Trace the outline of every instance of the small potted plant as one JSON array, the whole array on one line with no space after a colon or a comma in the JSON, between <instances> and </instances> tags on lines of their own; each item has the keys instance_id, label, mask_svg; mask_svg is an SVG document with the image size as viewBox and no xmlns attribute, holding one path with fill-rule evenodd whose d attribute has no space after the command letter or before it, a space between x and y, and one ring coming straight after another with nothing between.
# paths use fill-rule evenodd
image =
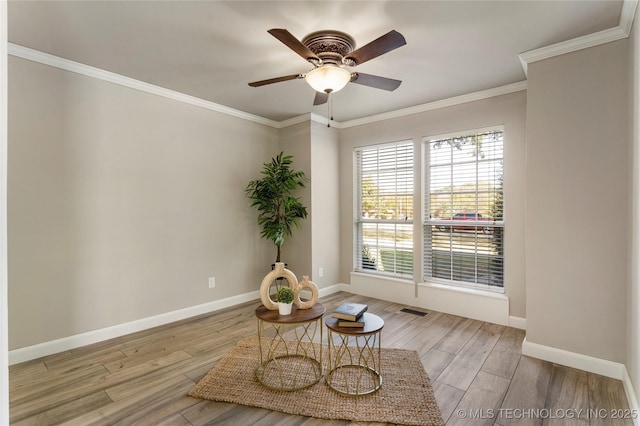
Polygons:
<instances>
[{"instance_id":1,"label":"small potted plant","mask_svg":"<svg viewBox=\"0 0 640 426\"><path fill-rule=\"evenodd\" d=\"M282 315L291 315L292 306L294 298L294 294L293 290L289 287L285 287L283 286L277 291L276 295L278 304L279 314Z\"/></svg>"}]
</instances>

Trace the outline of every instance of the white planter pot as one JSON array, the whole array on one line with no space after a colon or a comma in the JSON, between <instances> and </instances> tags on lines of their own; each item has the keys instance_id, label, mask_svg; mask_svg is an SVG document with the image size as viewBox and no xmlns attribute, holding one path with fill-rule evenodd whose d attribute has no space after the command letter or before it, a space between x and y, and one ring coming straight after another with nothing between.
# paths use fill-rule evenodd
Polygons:
<instances>
[{"instance_id":1,"label":"white planter pot","mask_svg":"<svg viewBox=\"0 0 640 426\"><path fill-rule=\"evenodd\" d=\"M280 316L281 315L290 315L292 310L292 303L282 303L278 302L278 307Z\"/></svg>"}]
</instances>

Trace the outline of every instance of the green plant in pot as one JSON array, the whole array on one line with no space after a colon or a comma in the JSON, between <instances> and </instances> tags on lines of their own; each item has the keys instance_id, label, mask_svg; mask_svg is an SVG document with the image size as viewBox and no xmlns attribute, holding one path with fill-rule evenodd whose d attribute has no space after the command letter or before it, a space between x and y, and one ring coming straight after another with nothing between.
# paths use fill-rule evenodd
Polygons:
<instances>
[{"instance_id":1,"label":"green plant in pot","mask_svg":"<svg viewBox=\"0 0 640 426\"><path fill-rule=\"evenodd\" d=\"M293 196L292 192L299 188L304 188L308 179L302 171L296 171L292 169L293 156L288 156L281 152L268 163L264 163L262 172L263 178L249 182L245 190L246 195L252 202L252 206L258 210L258 224L262 227L261 236L273 242L277 248L276 262L281 262L281 250L287 237L291 236L293 226L299 227L299 221L307 217L307 209L300 201L300 199Z\"/></svg>"},{"instance_id":2,"label":"green plant in pot","mask_svg":"<svg viewBox=\"0 0 640 426\"><path fill-rule=\"evenodd\" d=\"M280 315L287 315L291 314L292 306L294 298L294 293L292 289L288 286L284 286L279 288L276 294L278 305Z\"/></svg>"}]
</instances>

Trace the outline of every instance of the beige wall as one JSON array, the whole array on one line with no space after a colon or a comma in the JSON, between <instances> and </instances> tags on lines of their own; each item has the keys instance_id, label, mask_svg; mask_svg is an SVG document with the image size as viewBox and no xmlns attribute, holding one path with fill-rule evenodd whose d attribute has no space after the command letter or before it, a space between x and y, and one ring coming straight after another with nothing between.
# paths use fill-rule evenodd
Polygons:
<instances>
[{"instance_id":1,"label":"beige wall","mask_svg":"<svg viewBox=\"0 0 640 426\"><path fill-rule=\"evenodd\" d=\"M321 287L336 284L339 270L338 161L338 131L309 121L279 130L25 60L10 57L10 154L9 175L10 349L17 349L256 291L277 254L274 245L260 238L255 213L243 192L247 182L260 176L261 165L282 150L294 157L294 168L303 170L312 181L298 193L308 210L309 217L285 244L282 258L298 276L308 275ZM216 276L216 288L208 289L209 276ZM324 271L323 278L318 276L320 266Z\"/></svg>"},{"instance_id":2,"label":"beige wall","mask_svg":"<svg viewBox=\"0 0 640 426\"><path fill-rule=\"evenodd\" d=\"M637 257L640 243L639 218L638 30L631 38L529 65L529 93L521 92L389 120L338 130L310 121L279 130L16 58L10 56L9 137L9 288L10 349L15 349L254 291L275 257L275 247L262 239L244 191L247 182L258 177L261 166L280 150L295 156L295 167L304 170L313 181L300 194L311 215L285 244L284 259L299 277L308 274L321 287L351 280L353 244L353 147L409 139L419 147L423 137L502 124L505 128L506 291L510 315L527 319L529 341L627 364L636 388L640 382L640 367L638 315L640 282L637 265L627 263L626 255ZM627 133L626 80L634 83L632 135ZM396 287L392 284L379 296L393 299ZM216 289L207 289L208 276L216 276ZM416 220L416 247L420 247L420 223ZM632 239L627 240L627 223L634 223ZM414 282L423 281L417 265ZM420 175L421 159L418 155L416 176ZM632 166L634 187L628 186ZM416 219L422 208L416 205Z\"/></svg>"},{"instance_id":3,"label":"beige wall","mask_svg":"<svg viewBox=\"0 0 640 426\"><path fill-rule=\"evenodd\" d=\"M524 235L525 159L525 116L526 92L518 92L487 99L402 117L344 129L340 133L340 141L341 271L340 280L346 283L350 283L350 273L353 269L353 232L354 214L353 149L356 147L402 140L413 140L417 149L424 137L499 125L505 125L505 218L507 226L505 234L505 291L509 299L509 314L514 316L525 318ZM422 206L415 202L415 245L418 258L413 264L421 265L420 219ZM393 299L400 289L413 295L413 289L407 289L396 282L389 282L386 297ZM418 184L415 189L415 200L421 200L422 187ZM416 175L420 176L421 156L417 154ZM418 266L416 266L415 282L423 281Z\"/></svg>"},{"instance_id":4,"label":"beige wall","mask_svg":"<svg viewBox=\"0 0 640 426\"><path fill-rule=\"evenodd\" d=\"M527 341L616 362L624 362L626 357L627 261L629 156L627 74L627 40L622 40L529 64L527 103L527 172L526 223Z\"/></svg>"},{"instance_id":5,"label":"beige wall","mask_svg":"<svg viewBox=\"0 0 640 426\"><path fill-rule=\"evenodd\" d=\"M339 172L339 159L338 130L316 122L311 122L311 149L312 171L311 181L312 193L312 271L309 275L320 288L339 283L340 248L340 239ZM323 268L323 277L319 277L319 268Z\"/></svg>"},{"instance_id":6,"label":"beige wall","mask_svg":"<svg viewBox=\"0 0 640 426\"><path fill-rule=\"evenodd\" d=\"M304 171L310 180L305 189L298 192L309 213L308 219L302 222L300 228L294 230L294 235L285 244L283 255L289 267L300 280L305 274L321 288L337 283L339 264L338 167L338 141L337 130L311 121L308 121L281 129L280 136L281 146L285 153L294 156L294 167ZM323 267L323 277L319 276L319 267Z\"/></svg>"},{"instance_id":7,"label":"beige wall","mask_svg":"<svg viewBox=\"0 0 640 426\"><path fill-rule=\"evenodd\" d=\"M243 192L248 181L258 177L262 164L279 151L279 130L13 57L9 57L9 162L8 180L9 308L10 350L139 319L257 290L263 275L276 254L270 245L260 238L255 214ZM216 288L208 289L208 276L216 276Z\"/></svg>"},{"instance_id":8,"label":"beige wall","mask_svg":"<svg viewBox=\"0 0 640 426\"><path fill-rule=\"evenodd\" d=\"M309 218L300 222L300 228L293 228L293 235L285 241L282 254L282 259L300 280L303 275L311 276L312 266L312 222L314 218L312 200L312 186L314 182L313 180L306 184L306 188L297 190L297 195L307 208ZM310 121L306 121L280 130L280 148L288 155L294 155L293 165L294 169L303 171L308 178L312 178Z\"/></svg>"},{"instance_id":9,"label":"beige wall","mask_svg":"<svg viewBox=\"0 0 640 426\"><path fill-rule=\"evenodd\" d=\"M8 117L7 110L7 92L8 88L7 57L8 38L7 29L7 2L0 2L0 324L0 424L9 424L9 367L8 352L9 348L8 341L8 308L7 245L7 216L6 212L7 188L6 182L7 138Z\"/></svg>"},{"instance_id":10,"label":"beige wall","mask_svg":"<svg viewBox=\"0 0 640 426\"><path fill-rule=\"evenodd\" d=\"M631 128L630 133L632 145L631 165L632 169L631 192L631 226L630 249L630 283L628 293L628 309L627 322L628 326L627 357L626 365L637 395L640 395L640 267L638 259L640 259L640 52L640 13L636 12L632 32L628 40L629 68L630 120Z\"/></svg>"}]
</instances>

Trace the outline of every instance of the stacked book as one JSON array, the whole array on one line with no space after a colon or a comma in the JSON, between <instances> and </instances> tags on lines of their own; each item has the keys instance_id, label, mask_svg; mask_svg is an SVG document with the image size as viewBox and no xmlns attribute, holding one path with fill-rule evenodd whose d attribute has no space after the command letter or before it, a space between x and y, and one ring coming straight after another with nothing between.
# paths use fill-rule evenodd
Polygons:
<instances>
[{"instance_id":1,"label":"stacked book","mask_svg":"<svg viewBox=\"0 0 640 426\"><path fill-rule=\"evenodd\" d=\"M346 302L334 309L332 316L338 319L338 326L343 327L364 327L365 324L363 314L368 310L368 305L350 302Z\"/></svg>"}]
</instances>

